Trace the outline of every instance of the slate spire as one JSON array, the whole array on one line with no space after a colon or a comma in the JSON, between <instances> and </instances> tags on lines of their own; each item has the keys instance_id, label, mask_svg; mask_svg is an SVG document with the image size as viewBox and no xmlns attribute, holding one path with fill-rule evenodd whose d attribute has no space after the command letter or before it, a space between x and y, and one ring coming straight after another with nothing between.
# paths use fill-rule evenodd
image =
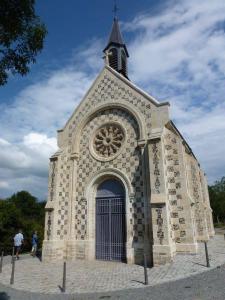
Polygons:
<instances>
[{"instance_id":1,"label":"slate spire","mask_svg":"<svg viewBox=\"0 0 225 300\"><path fill-rule=\"evenodd\" d=\"M106 55L108 57L108 61L107 63L114 69L126 77L128 77L127 72L127 59L129 56L126 45L123 40L122 35L120 29L119 22L117 17L114 17L113 24L110 36L107 45L103 51Z\"/></svg>"},{"instance_id":2,"label":"slate spire","mask_svg":"<svg viewBox=\"0 0 225 300\"><path fill-rule=\"evenodd\" d=\"M125 45L123 41L122 35L121 33L119 24L118 19L116 16L113 21L112 31L111 32L108 43L108 46L112 43L120 45Z\"/></svg>"}]
</instances>

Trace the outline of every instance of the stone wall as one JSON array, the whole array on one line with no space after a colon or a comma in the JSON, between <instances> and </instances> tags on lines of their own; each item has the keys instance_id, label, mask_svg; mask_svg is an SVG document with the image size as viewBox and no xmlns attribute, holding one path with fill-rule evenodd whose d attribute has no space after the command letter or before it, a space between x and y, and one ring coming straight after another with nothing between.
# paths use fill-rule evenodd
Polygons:
<instances>
[{"instance_id":1,"label":"stone wall","mask_svg":"<svg viewBox=\"0 0 225 300\"><path fill-rule=\"evenodd\" d=\"M185 147L182 138L176 133L172 130L165 128L164 133L164 142L165 160L167 172L166 175L167 180L168 196L169 206L170 210L171 226L171 235L173 243L174 243L175 251L180 252L191 252L195 253L197 250L197 245L196 241L194 237L194 224L192 211L191 204L191 200L188 193L187 186L187 178L185 156Z\"/></svg>"},{"instance_id":2,"label":"stone wall","mask_svg":"<svg viewBox=\"0 0 225 300\"><path fill-rule=\"evenodd\" d=\"M128 229L131 236L133 243L133 247L136 249L143 249L144 227L144 217L143 188L144 184L143 180L142 167L141 150L137 147L138 135L138 127L136 122L133 117L126 112L120 109L109 109L98 113L93 118L84 128L81 136L80 153L78 165L78 178L76 188L75 211L76 211L75 220L75 234L76 240L88 240L87 219L88 214L87 209L87 205L88 199L85 199L86 188L91 180L92 177L99 172L105 169L116 169L122 172L128 178L132 185L134 193L132 203L129 203L130 216L129 225L132 229ZM126 138L120 154L112 160L106 161L100 159L96 159L92 154L90 150L90 143L93 141L89 138L94 136L96 130L105 123L112 123L114 122L120 124L125 130ZM135 259L138 260L137 256L135 253ZM81 255L81 251L79 251L79 256Z\"/></svg>"}]
</instances>

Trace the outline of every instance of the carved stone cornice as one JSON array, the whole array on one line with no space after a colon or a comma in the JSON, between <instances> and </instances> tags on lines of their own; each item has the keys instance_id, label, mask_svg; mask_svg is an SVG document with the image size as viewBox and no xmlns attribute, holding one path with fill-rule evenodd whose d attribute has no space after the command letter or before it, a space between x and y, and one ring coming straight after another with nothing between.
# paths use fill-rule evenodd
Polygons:
<instances>
[{"instance_id":1,"label":"carved stone cornice","mask_svg":"<svg viewBox=\"0 0 225 300\"><path fill-rule=\"evenodd\" d=\"M137 146L141 148L144 148L146 145L146 140L140 140L137 142Z\"/></svg>"},{"instance_id":2,"label":"carved stone cornice","mask_svg":"<svg viewBox=\"0 0 225 300\"><path fill-rule=\"evenodd\" d=\"M45 210L47 212L51 212L55 209L54 208L46 207Z\"/></svg>"}]
</instances>

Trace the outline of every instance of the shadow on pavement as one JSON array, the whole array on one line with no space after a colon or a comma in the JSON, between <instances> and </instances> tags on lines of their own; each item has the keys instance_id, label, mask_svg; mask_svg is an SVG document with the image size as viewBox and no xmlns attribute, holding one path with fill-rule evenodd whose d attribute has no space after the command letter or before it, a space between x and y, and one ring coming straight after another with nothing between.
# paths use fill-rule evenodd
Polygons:
<instances>
[{"instance_id":1,"label":"shadow on pavement","mask_svg":"<svg viewBox=\"0 0 225 300\"><path fill-rule=\"evenodd\" d=\"M10 298L7 293L3 292L0 292L0 300L6 300L10 299Z\"/></svg>"},{"instance_id":2,"label":"shadow on pavement","mask_svg":"<svg viewBox=\"0 0 225 300\"><path fill-rule=\"evenodd\" d=\"M40 261L41 263L42 261L42 251L39 249L36 254L36 256Z\"/></svg>"},{"instance_id":3,"label":"shadow on pavement","mask_svg":"<svg viewBox=\"0 0 225 300\"><path fill-rule=\"evenodd\" d=\"M64 291L63 286L62 288L59 284L58 287L63 294Z\"/></svg>"},{"instance_id":4,"label":"shadow on pavement","mask_svg":"<svg viewBox=\"0 0 225 300\"><path fill-rule=\"evenodd\" d=\"M142 281L136 280L130 280L133 282L139 283L143 285L146 284Z\"/></svg>"},{"instance_id":5,"label":"shadow on pavement","mask_svg":"<svg viewBox=\"0 0 225 300\"><path fill-rule=\"evenodd\" d=\"M193 264L205 267L207 268L208 267L204 264L195 262L192 262Z\"/></svg>"}]
</instances>

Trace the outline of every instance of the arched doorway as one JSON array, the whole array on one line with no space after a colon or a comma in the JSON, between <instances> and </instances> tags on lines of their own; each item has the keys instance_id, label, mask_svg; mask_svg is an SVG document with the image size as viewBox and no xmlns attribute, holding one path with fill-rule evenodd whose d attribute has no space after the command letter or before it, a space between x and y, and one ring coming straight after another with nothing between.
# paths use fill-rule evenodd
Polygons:
<instances>
[{"instance_id":1,"label":"arched doorway","mask_svg":"<svg viewBox=\"0 0 225 300\"><path fill-rule=\"evenodd\" d=\"M96 259L103 260L121 261L124 262L126 261L126 219L125 196L125 191L123 185L118 180L114 179L107 179L99 185L97 190L96 201Z\"/></svg>"}]
</instances>

